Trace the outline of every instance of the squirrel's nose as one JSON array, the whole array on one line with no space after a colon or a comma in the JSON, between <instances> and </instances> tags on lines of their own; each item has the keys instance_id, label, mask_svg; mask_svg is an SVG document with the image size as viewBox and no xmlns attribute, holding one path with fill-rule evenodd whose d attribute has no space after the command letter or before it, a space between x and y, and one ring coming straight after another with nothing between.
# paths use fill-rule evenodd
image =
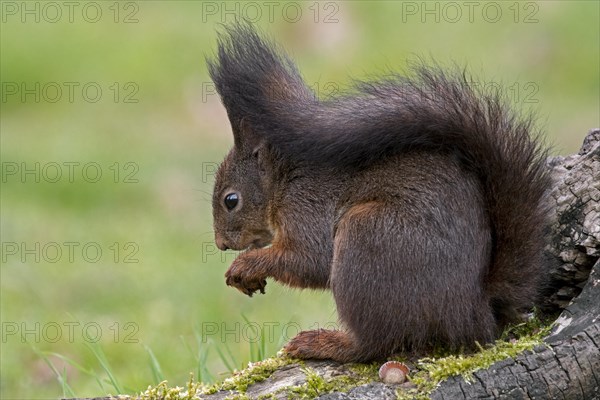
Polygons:
<instances>
[{"instance_id":1,"label":"squirrel's nose","mask_svg":"<svg viewBox=\"0 0 600 400\"><path fill-rule=\"evenodd\" d=\"M230 248L226 245L225 241L221 235L216 235L215 240L217 246L220 250L224 251L229 249Z\"/></svg>"}]
</instances>

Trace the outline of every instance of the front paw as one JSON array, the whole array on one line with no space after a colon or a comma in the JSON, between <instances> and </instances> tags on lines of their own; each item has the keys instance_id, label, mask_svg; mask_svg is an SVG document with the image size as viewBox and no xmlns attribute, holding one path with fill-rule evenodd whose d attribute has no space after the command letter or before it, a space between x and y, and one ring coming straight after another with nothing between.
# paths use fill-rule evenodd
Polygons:
<instances>
[{"instance_id":1,"label":"front paw","mask_svg":"<svg viewBox=\"0 0 600 400\"><path fill-rule=\"evenodd\" d=\"M246 254L245 252L236 259L225 274L227 285L234 287L243 293L251 297L255 292L260 291L263 295L265 292L266 280L264 274L258 274L255 260Z\"/></svg>"}]
</instances>

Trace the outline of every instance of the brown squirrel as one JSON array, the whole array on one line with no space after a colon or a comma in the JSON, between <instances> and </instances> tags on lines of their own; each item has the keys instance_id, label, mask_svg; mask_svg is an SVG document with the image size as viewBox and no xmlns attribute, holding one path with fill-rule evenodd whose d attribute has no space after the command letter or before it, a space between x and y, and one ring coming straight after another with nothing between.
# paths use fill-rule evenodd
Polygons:
<instances>
[{"instance_id":1,"label":"brown squirrel","mask_svg":"<svg viewBox=\"0 0 600 400\"><path fill-rule=\"evenodd\" d=\"M473 88L465 72L444 72L438 67L418 67L410 78L395 75L375 82L358 83L352 92L324 101L314 97L289 57L247 23L235 23L219 36L217 58L208 61L209 72L229 116L235 144L217 171L213 197L215 239L219 249L243 250L225 274L227 284L250 296L257 291L264 293L267 277L296 288L332 289L343 330L301 331L284 349L292 357L354 362L384 358L398 352L423 352L439 345L458 350L494 340L504 328L533 306L545 275L542 255L546 214L544 195L550 183L544 165L546 151L533 131L531 118L522 118L503 105L502 96Z\"/></svg>"}]
</instances>

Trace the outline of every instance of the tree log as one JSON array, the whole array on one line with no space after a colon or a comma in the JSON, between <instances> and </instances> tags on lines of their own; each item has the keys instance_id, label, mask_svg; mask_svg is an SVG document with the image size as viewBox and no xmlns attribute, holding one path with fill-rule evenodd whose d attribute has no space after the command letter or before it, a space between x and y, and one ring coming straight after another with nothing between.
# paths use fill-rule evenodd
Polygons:
<instances>
[{"instance_id":1,"label":"tree log","mask_svg":"<svg viewBox=\"0 0 600 400\"><path fill-rule=\"evenodd\" d=\"M546 249L549 258L557 261L550 274L551 281L547 297L542 308L544 312L551 313L564 309L574 297L580 293L587 280L593 265L600 257L600 129L590 131L585 139L582 147L578 154L565 157L552 157L548 161L553 181L553 188L550 194L551 212L550 241Z\"/></svg>"}]
</instances>

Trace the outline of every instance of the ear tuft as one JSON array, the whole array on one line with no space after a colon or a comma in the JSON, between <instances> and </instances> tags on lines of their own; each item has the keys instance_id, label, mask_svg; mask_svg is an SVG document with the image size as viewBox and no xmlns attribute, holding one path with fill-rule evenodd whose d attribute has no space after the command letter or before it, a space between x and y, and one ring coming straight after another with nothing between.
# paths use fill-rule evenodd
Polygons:
<instances>
[{"instance_id":1,"label":"ear tuft","mask_svg":"<svg viewBox=\"0 0 600 400\"><path fill-rule=\"evenodd\" d=\"M303 81L296 67L289 57L274 44L260 35L254 27L246 20L225 26L224 31L219 34L216 58L207 60L209 72L228 114L235 135L243 135L245 131L257 132L263 129L272 128L274 124L281 124L289 110L303 110L302 106L315 101L314 97ZM240 129L242 120L247 123L250 129Z\"/></svg>"}]
</instances>

